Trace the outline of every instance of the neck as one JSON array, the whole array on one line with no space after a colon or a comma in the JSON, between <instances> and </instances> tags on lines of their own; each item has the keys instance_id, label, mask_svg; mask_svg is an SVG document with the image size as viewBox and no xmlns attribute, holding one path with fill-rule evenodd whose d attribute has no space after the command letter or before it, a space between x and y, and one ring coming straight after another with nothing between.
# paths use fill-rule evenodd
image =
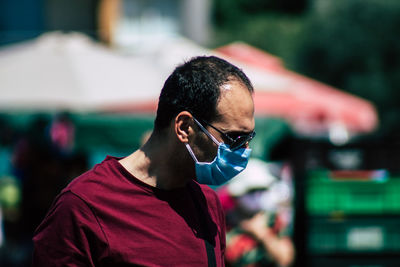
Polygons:
<instances>
[{"instance_id":1,"label":"neck","mask_svg":"<svg viewBox=\"0 0 400 267\"><path fill-rule=\"evenodd\" d=\"M124 159L120 160L121 165L138 179L147 184L161 189L168 190L185 186L191 177L184 174L188 172L174 167L177 166L182 166L176 163L183 160L179 155L181 154L177 148L177 143L165 141L170 140L166 135L167 134L153 134L147 142L139 149Z\"/></svg>"}]
</instances>

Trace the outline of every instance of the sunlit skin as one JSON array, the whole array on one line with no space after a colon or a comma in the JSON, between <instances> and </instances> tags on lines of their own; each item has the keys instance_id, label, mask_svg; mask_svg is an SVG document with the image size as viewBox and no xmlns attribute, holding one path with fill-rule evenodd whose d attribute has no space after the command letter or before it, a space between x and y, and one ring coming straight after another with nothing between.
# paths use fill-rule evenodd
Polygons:
<instances>
[{"instance_id":1,"label":"sunlit skin","mask_svg":"<svg viewBox=\"0 0 400 267\"><path fill-rule=\"evenodd\" d=\"M217 106L218 117L214 121L210 122L212 125L224 133L230 136L237 136L241 134L250 134L254 129L255 124L254 119L254 105L252 95L245 86L238 81L234 80L221 87L221 96ZM195 148L196 144L189 143L193 149L199 161L208 162L212 161L215 157L217 152L217 145L198 128L195 125L195 129L199 134L197 137L203 140L203 143L200 139L198 145L200 149ZM223 135L211 127L203 125L219 142L229 142L223 136Z\"/></svg>"},{"instance_id":2,"label":"sunlit skin","mask_svg":"<svg viewBox=\"0 0 400 267\"><path fill-rule=\"evenodd\" d=\"M210 162L215 158L217 151L217 145L201 131L194 121L191 113L187 111L181 111L171 123L169 127L162 131L157 133L153 133L145 144L140 148L119 162L135 177L145 183L158 188L168 190L185 186L188 181L195 178L195 165L184 144L189 143L199 161ZM255 126L254 117L254 105L252 95L244 85L236 80L232 80L221 86L221 95L217 105L218 116L215 120L208 122L223 132L229 135L247 134L253 131ZM227 142L220 133L211 127L204 126L219 142Z\"/></svg>"}]
</instances>

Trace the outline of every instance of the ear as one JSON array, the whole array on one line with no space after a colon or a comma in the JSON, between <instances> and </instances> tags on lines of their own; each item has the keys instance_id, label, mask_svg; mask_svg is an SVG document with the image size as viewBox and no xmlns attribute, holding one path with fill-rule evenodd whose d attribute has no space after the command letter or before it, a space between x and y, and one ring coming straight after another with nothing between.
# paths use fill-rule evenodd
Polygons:
<instances>
[{"instance_id":1,"label":"ear","mask_svg":"<svg viewBox=\"0 0 400 267\"><path fill-rule=\"evenodd\" d=\"M181 111L175 118L175 122L174 126L175 132L178 138L181 142L186 143L188 142L188 136L191 134L192 130L192 123L193 125L192 115L187 111Z\"/></svg>"}]
</instances>

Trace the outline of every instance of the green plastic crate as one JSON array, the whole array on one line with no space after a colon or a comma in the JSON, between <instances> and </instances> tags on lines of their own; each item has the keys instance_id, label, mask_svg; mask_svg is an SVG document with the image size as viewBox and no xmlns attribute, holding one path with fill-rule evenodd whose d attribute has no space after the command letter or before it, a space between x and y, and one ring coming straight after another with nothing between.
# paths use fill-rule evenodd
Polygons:
<instances>
[{"instance_id":1,"label":"green plastic crate","mask_svg":"<svg viewBox=\"0 0 400 267\"><path fill-rule=\"evenodd\" d=\"M396 253L400 252L400 238L399 219L393 218L354 218L340 219L316 218L310 219L307 223L308 227L307 250L311 253L316 254L325 253L332 253L365 252L374 253L389 252Z\"/></svg>"},{"instance_id":2,"label":"green plastic crate","mask_svg":"<svg viewBox=\"0 0 400 267\"><path fill-rule=\"evenodd\" d=\"M336 180L338 179L332 179L330 171L321 171L317 172L311 172L307 178L306 185L306 208L309 215L328 215L334 213L341 213L346 215L359 214L383 215L384 214L400 214L400 177L385 177L383 176L379 179L362 180L348 179Z\"/></svg>"}]
</instances>

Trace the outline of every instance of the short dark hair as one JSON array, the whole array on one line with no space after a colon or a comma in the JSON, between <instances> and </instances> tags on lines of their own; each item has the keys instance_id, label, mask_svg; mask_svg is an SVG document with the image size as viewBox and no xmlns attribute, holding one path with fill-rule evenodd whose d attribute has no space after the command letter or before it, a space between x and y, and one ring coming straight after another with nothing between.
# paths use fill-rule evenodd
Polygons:
<instances>
[{"instance_id":1,"label":"short dark hair","mask_svg":"<svg viewBox=\"0 0 400 267\"><path fill-rule=\"evenodd\" d=\"M169 126L170 123L180 111L189 111L194 116L199 119L211 122L216 116L216 108L220 95L220 87L227 82L232 80L236 80L242 83L252 93L254 90L250 81L243 71L237 67L223 59L213 56L200 56L191 59L183 64L175 68L175 69L165 82L159 98L158 106L154 130L160 130Z\"/></svg>"}]
</instances>

